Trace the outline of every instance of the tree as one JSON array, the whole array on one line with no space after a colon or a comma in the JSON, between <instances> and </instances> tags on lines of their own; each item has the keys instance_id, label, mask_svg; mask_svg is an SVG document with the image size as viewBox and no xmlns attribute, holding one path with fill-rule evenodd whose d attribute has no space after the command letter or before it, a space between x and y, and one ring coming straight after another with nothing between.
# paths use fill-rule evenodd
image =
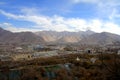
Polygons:
<instances>
[{"instance_id":1,"label":"tree","mask_svg":"<svg viewBox=\"0 0 120 80\"><path fill-rule=\"evenodd\" d=\"M69 46L67 46L63 49L66 51L70 51L74 50L73 47Z\"/></svg>"},{"instance_id":2,"label":"tree","mask_svg":"<svg viewBox=\"0 0 120 80\"><path fill-rule=\"evenodd\" d=\"M108 54L110 55L106 55L102 53L101 54L101 59L100 59L102 64L101 64L103 67L102 66L103 72L106 76L105 77L110 80L120 80L120 56L116 54L111 54L113 55ZM105 60L106 58L105 57L109 57L109 59L107 58L107 60Z\"/></svg>"}]
</instances>

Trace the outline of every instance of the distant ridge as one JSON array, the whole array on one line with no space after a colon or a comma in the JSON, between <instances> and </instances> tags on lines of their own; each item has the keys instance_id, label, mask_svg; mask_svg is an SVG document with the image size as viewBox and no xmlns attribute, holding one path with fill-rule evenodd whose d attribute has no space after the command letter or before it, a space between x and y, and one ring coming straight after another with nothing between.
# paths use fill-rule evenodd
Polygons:
<instances>
[{"instance_id":1,"label":"distant ridge","mask_svg":"<svg viewBox=\"0 0 120 80\"><path fill-rule=\"evenodd\" d=\"M90 30L84 31L74 32L62 31L64 32L50 31L41 31L33 33L31 32L25 32L13 33L9 31L5 30L1 28L0 29L0 42L5 43L20 43L18 44L25 43L32 43L30 44L37 43L77 43L84 44L97 45L95 44L99 45L103 45L114 44L114 42L120 42L120 35L109 33L107 32L97 33Z\"/></svg>"},{"instance_id":2,"label":"distant ridge","mask_svg":"<svg viewBox=\"0 0 120 80\"><path fill-rule=\"evenodd\" d=\"M120 35L110 33L106 32L101 32L103 33L96 33L89 36L82 40L81 42L88 44L92 44L105 45L114 44L116 42L120 42Z\"/></svg>"},{"instance_id":3,"label":"distant ridge","mask_svg":"<svg viewBox=\"0 0 120 80\"><path fill-rule=\"evenodd\" d=\"M9 31L5 30L1 28L0 29L0 42L3 43L13 43L22 44L26 43L24 44L35 43L40 43L38 42L43 43L44 43L44 40L39 36L38 36L31 32L25 32L13 33Z\"/></svg>"},{"instance_id":4,"label":"distant ridge","mask_svg":"<svg viewBox=\"0 0 120 80\"><path fill-rule=\"evenodd\" d=\"M96 32L90 31L85 31L73 32L63 31L63 32L49 31L40 31L35 33L35 34L39 36L42 36L45 41L48 42L59 42L57 43L61 42L68 43L66 42L70 43L69 42L71 43L78 42L83 39L83 38L93 34Z\"/></svg>"}]
</instances>

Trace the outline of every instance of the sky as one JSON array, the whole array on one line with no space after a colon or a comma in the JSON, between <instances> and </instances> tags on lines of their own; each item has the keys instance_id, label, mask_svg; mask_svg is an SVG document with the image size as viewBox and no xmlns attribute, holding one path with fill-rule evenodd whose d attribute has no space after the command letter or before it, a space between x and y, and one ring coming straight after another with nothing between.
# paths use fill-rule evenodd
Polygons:
<instances>
[{"instance_id":1,"label":"sky","mask_svg":"<svg viewBox=\"0 0 120 80\"><path fill-rule=\"evenodd\" d=\"M34 32L39 31L45 30L49 31L68 31L73 32L91 30L97 32L109 32L113 33L118 34L120 35L120 0L0 0L0 27L13 32L30 31Z\"/></svg>"}]
</instances>

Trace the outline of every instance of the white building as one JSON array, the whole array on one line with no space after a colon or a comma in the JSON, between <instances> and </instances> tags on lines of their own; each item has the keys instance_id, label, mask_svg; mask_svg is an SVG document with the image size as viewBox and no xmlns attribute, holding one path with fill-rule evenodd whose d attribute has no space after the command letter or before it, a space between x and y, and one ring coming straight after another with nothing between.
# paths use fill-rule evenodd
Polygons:
<instances>
[{"instance_id":1,"label":"white building","mask_svg":"<svg viewBox=\"0 0 120 80\"><path fill-rule=\"evenodd\" d=\"M80 58L78 57L75 59L78 61L80 61Z\"/></svg>"}]
</instances>

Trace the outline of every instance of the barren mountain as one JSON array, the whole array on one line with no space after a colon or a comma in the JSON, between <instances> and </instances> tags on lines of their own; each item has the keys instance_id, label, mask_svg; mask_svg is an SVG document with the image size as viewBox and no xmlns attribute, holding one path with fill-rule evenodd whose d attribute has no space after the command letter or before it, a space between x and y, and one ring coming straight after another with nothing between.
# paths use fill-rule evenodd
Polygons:
<instances>
[{"instance_id":1,"label":"barren mountain","mask_svg":"<svg viewBox=\"0 0 120 80\"><path fill-rule=\"evenodd\" d=\"M87 31L72 32L62 31L64 32L48 31L41 31L33 33L31 32L27 32L13 33L9 31L5 30L4 31L1 27L0 30L0 42L5 43L21 43L19 44L24 43L52 43L50 42L55 43L73 43L88 44L93 44L91 45L95 44L102 45L112 44L116 42L120 42L120 35L118 35L106 32L99 33L95 33L95 32L89 30Z\"/></svg>"},{"instance_id":2,"label":"barren mountain","mask_svg":"<svg viewBox=\"0 0 120 80\"><path fill-rule=\"evenodd\" d=\"M96 32L93 32L89 30L90 31L85 31L73 32L63 31L63 32L49 31L44 31L36 32L35 34L39 36L43 37L43 39L47 42L57 42L60 43L58 42L62 43L60 42L65 43L73 43L78 42L83 39L83 38L93 34Z\"/></svg>"},{"instance_id":3,"label":"barren mountain","mask_svg":"<svg viewBox=\"0 0 120 80\"><path fill-rule=\"evenodd\" d=\"M12 36L10 35L13 35L13 33L9 31L5 30L1 28L0 29L0 42L8 42L8 38Z\"/></svg>"},{"instance_id":4,"label":"barren mountain","mask_svg":"<svg viewBox=\"0 0 120 80\"><path fill-rule=\"evenodd\" d=\"M39 43L44 42L43 38L42 38L39 36L38 36L31 32L27 32L13 33L9 31L5 30L4 31L1 27L0 30L0 42L3 43L19 43L17 44L21 43L19 44L26 43L37 43L41 42Z\"/></svg>"},{"instance_id":5,"label":"barren mountain","mask_svg":"<svg viewBox=\"0 0 120 80\"><path fill-rule=\"evenodd\" d=\"M104 45L113 44L115 42L120 42L120 35L118 35L106 32L101 32L103 33L96 33L89 36L80 41L81 42L87 44L93 44Z\"/></svg>"},{"instance_id":6,"label":"barren mountain","mask_svg":"<svg viewBox=\"0 0 120 80\"><path fill-rule=\"evenodd\" d=\"M88 30L88 31L71 32L64 31L64 32L47 31L42 31L35 33L39 36L42 36L45 41L47 42L51 42L66 43L75 43L88 44L95 45L93 44L97 45L95 44L99 45L103 45L112 44L115 42L120 42L120 35L109 33L108 32L96 33L92 31Z\"/></svg>"}]
</instances>

